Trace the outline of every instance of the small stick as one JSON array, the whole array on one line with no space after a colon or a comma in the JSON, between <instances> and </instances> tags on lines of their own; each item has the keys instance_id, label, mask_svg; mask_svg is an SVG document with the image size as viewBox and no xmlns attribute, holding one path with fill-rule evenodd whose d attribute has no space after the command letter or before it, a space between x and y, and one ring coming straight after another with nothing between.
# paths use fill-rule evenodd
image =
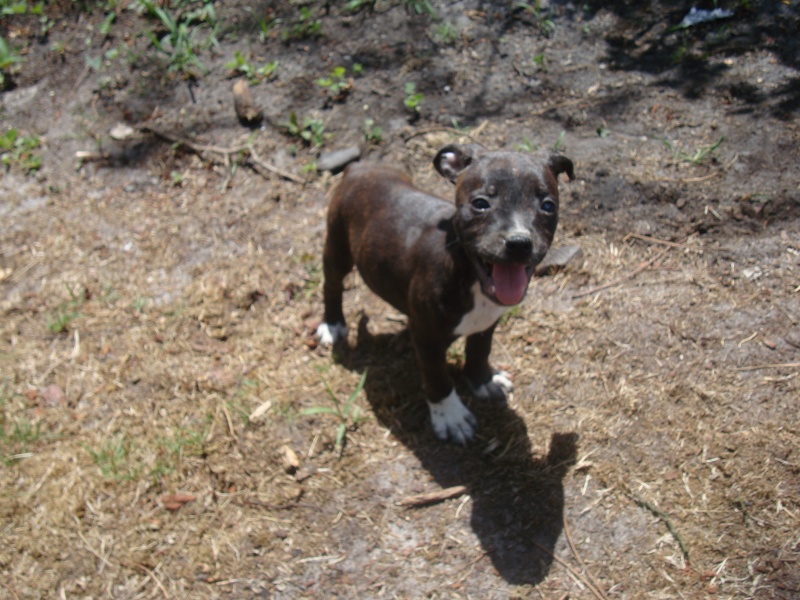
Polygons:
<instances>
[{"instance_id":1,"label":"small stick","mask_svg":"<svg viewBox=\"0 0 800 600\"><path fill-rule=\"evenodd\" d=\"M651 503L645 500L634 491L628 488L628 493L636 503L652 513L663 521L672 535L679 545L684 556L689 563L690 561L689 550L687 545L667 514Z\"/></svg>"},{"instance_id":2,"label":"small stick","mask_svg":"<svg viewBox=\"0 0 800 600\"><path fill-rule=\"evenodd\" d=\"M607 597L598 583L597 583L592 574L588 569L577 550L572 540L566 517L564 514L563 519L563 526L566 538L573 554L575 556L583 571L591 581L603 600L608 600Z\"/></svg>"},{"instance_id":3,"label":"small stick","mask_svg":"<svg viewBox=\"0 0 800 600\"><path fill-rule=\"evenodd\" d=\"M164 596L165 600L169 600L169 596L167 592L159 580L152 571L145 566L141 563L137 563L136 566L141 569L153 580Z\"/></svg>"},{"instance_id":4,"label":"small stick","mask_svg":"<svg viewBox=\"0 0 800 600\"><path fill-rule=\"evenodd\" d=\"M1 580L0 581L0 585L1 585L17 600L19 600L19 597L14 590Z\"/></svg>"},{"instance_id":5,"label":"small stick","mask_svg":"<svg viewBox=\"0 0 800 600\"><path fill-rule=\"evenodd\" d=\"M221 155L225 166L229 168L231 156L245 151L249 152L250 156L249 160L255 165L264 169L272 173L299 184L304 184L305 180L298 176L280 169L266 162L260 158L251 144L244 145L228 148L211 145L206 145L196 144L185 139L166 132L161 131L148 126L143 126L140 130L149 132L170 142L176 144L183 145L196 154L207 153L213 153Z\"/></svg>"},{"instance_id":6,"label":"small stick","mask_svg":"<svg viewBox=\"0 0 800 600\"><path fill-rule=\"evenodd\" d=\"M400 501L400 505L417 508L437 503L449 499L455 498L467 493L467 486L455 486L427 493L410 496Z\"/></svg>"},{"instance_id":7,"label":"small stick","mask_svg":"<svg viewBox=\"0 0 800 600\"><path fill-rule=\"evenodd\" d=\"M572 298L576 299L597 293L604 290L621 284L631 279L651 266L666 255L671 250L670 246L653 258L642 264L631 272L617 279L607 283L573 295Z\"/></svg>"},{"instance_id":8,"label":"small stick","mask_svg":"<svg viewBox=\"0 0 800 600\"><path fill-rule=\"evenodd\" d=\"M735 370L739 371L749 371L766 369L779 368L800 368L800 361L795 363L777 363L761 365L750 366L744 367L740 367Z\"/></svg>"},{"instance_id":9,"label":"small stick","mask_svg":"<svg viewBox=\"0 0 800 600\"><path fill-rule=\"evenodd\" d=\"M634 233L629 233L623 238L623 242L624 242L631 238L637 239L651 243L665 245L674 248L683 248L685 244L681 243L672 242Z\"/></svg>"},{"instance_id":10,"label":"small stick","mask_svg":"<svg viewBox=\"0 0 800 600\"><path fill-rule=\"evenodd\" d=\"M533 544L541 550L546 553L569 571L574 576L579 580L591 591L594 596L600 600L607 600L598 589L580 573L578 572L565 561L548 549L534 540L531 540Z\"/></svg>"},{"instance_id":11,"label":"small stick","mask_svg":"<svg viewBox=\"0 0 800 600\"><path fill-rule=\"evenodd\" d=\"M470 134L452 127L442 126L434 126L419 130L409 135L405 139L406 143L412 139L429 133L438 132L447 132L466 137L476 143L479 143Z\"/></svg>"}]
</instances>

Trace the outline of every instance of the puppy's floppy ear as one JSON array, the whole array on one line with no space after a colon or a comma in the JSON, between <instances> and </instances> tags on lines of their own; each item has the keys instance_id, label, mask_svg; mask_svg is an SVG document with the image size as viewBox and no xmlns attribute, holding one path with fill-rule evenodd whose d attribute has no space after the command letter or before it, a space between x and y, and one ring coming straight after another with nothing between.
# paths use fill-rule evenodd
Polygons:
<instances>
[{"instance_id":1,"label":"puppy's floppy ear","mask_svg":"<svg viewBox=\"0 0 800 600\"><path fill-rule=\"evenodd\" d=\"M569 158L559 154L554 153L550 155L547 165L557 180L559 173L567 173L568 177L570 181L575 179L573 163Z\"/></svg>"},{"instance_id":2,"label":"puppy's floppy ear","mask_svg":"<svg viewBox=\"0 0 800 600\"><path fill-rule=\"evenodd\" d=\"M435 167L439 173L452 182L455 182L459 175L482 153L483 149L476 144L471 144L464 146L456 144L449 144L441 149L434 158L433 162Z\"/></svg>"}]
</instances>

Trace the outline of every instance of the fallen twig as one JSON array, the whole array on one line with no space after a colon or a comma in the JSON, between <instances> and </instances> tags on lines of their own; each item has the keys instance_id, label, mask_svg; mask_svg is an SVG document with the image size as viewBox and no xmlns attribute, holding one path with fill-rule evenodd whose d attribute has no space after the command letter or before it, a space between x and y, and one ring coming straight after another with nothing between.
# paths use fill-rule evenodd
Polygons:
<instances>
[{"instance_id":1,"label":"fallen twig","mask_svg":"<svg viewBox=\"0 0 800 600\"><path fill-rule=\"evenodd\" d=\"M434 126L419 130L407 136L404 141L407 142L416 137L435 132L447 132L466 137L477 143L477 141L469 134L456 128L444 126Z\"/></svg>"},{"instance_id":2,"label":"fallen twig","mask_svg":"<svg viewBox=\"0 0 800 600\"><path fill-rule=\"evenodd\" d=\"M421 507L437 503L449 499L459 497L467 492L467 486L455 486L427 493L423 493L408 497L400 501L400 505L415 508Z\"/></svg>"},{"instance_id":3,"label":"fallen twig","mask_svg":"<svg viewBox=\"0 0 800 600\"><path fill-rule=\"evenodd\" d=\"M672 248L668 247L651 259L643 263L638 267L629 273L617 279L602 285L578 293L573 295L572 298L576 299L597 293L604 290L621 284L631 279L651 266L666 255Z\"/></svg>"},{"instance_id":4,"label":"fallen twig","mask_svg":"<svg viewBox=\"0 0 800 600\"><path fill-rule=\"evenodd\" d=\"M642 507L649 511L663 521L672 535L679 545L686 560L690 562L689 550L687 545L678 531L672 522L670 516L651 503L644 499L628 487L628 493L633 500Z\"/></svg>"},{"instance_id":5,"label":"fallen twig","mask_svg":"<svg viewBox=\"0 0 800 600\"><path fill-rule=\"evenodd\" d=\"M739 371L749 371L766 369L783 368L800 368L800 362L796 362L794 363L778 363L759 365L740 367L735 370Z\"/></svg>"},{"instance_id":6,"label":"fallen twig","mask_svg":"<svg viewBox=\"0 0 800 600\"><path fill-rule=\"evenodd\" d=\"M573 554L583 570L583 571L591 581L592 584L603 600L608 600L608 599L604 592L584 563L572 540L566 517L564 514L563 519L563 525L566 539Z\"/></svg>"},{"instance_id":7,"label":"fallen twig","mask_svg":"<svg viewBox=\"0 0 800 600\"><path fill-rule=\"evenodd\" d=\"M299 184L304 184L305 180L297 175L282 170L262 160L251 144L245 144L233 147L223 147L212 145L197 144L168 132L162 131L149 126L142 126L139 130L151 133L174 144L182 145L197 154L216 154L221 156L226 169L230 170L231 157L237 154L244 153L250 154L247 160L254 165L274 174Z\"/></svg>"},{"instance_id":8,"label":"fallen twig","mask_svg":"<svg viewBox=\"0 0 800 600\"><path fill-rule=\"evenodd\" d=\"M625 242L631 238L640 240L655 244L658 244L668 246L672 248L685 248L684 243L673 242L639 234L633 233L629 233L624 237L622 241Z\"/></svg>"},{"instance_id":9,"label":"fallen twig","mask_svg":"<svg viewBox=\"0 0 800 600\"><path fill-rule=\"evenodd\" d=\"M531 540L534 545L552 558L564 567L575 577L579 580L591 591L594 596L600 600L607 600L603 593L592 584L589 580L576 570L564 560L544 546L533 540Z\"/></svg>"}]
</instances>

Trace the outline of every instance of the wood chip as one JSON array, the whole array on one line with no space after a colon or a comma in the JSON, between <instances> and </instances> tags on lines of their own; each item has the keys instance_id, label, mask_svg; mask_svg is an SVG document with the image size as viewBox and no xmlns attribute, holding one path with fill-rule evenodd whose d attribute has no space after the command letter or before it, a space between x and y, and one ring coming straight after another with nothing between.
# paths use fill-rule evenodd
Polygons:
<instances>
[{"instance_id":1,"label":"wood chip","mask_svg":"<svg viewBox=\"0 0 800 600\"><path fill-rule=\"evenodd\" d=\"M241 124L250 127L259 124L263 118L263 114L261 110L257 108L254 102L250 91L250 87L246 79L239 79L233 84L234 106L237 116Z\"/></svg>"},{"instance_id":2,"label":"wood chip","mask_svg":"<svg viewBox=\"0 0 800 600\"><path fill-rule=\"evenodd\" d=\"M400 505L415 508L426 506L461 496L468 491L466 486L454 486L448 488L410 496L400 501Z\"/></svg>"},{"instance_id":3,"label":"wood chip","mask_svg":"<svg viewBox=\"0 0 800 600\"><path fill-rule=\"evenodd\" d=\"M316 465L309 463L305 463L295 474L295 479L297 482L301 482L309 478L317 473L318 469Z\"/></svg>"},{"instance_id":4,"label":"wood chip","mask_svg":"<svg viewBox=\"0 0 800 600\"><path fill-rule=\"evenodd\" d=\"M284 445L281 449L281 456L284 469L287 473L294 474L299 469L301 464L297 455L289 446Z\"/></svg>"},{"instance_id":5,"label":"wood chip","mask_svg":"<svg viewBox=\"0 0 800 600\"><path fill-rule=\"evenodd\" d=\"M271 408L272 404L271 400L267 400L260 405L249 415L248 419L251 423L255 423L260 422L267 411Z\"/></svg>"}]
</instances>

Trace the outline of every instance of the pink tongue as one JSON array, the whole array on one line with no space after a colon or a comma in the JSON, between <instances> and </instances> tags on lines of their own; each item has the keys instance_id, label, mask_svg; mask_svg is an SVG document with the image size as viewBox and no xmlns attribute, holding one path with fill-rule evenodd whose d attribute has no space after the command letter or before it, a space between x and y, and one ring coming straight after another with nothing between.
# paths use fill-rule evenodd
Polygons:
<instances>
[{"instance_id":1,"label":"pink tongue","mask_svg":"<svg viewBox=\"0 0 800 600\"><path fill-rule=\"evenodd\" d=\"M492 277L495 287L495 295L500 303L506 305L513 305L519 303L522 299L525 293L527 286L527 277L525 267L522 265L501 263L494 263L492 270Z\"/></svg>"}]
</instances>

